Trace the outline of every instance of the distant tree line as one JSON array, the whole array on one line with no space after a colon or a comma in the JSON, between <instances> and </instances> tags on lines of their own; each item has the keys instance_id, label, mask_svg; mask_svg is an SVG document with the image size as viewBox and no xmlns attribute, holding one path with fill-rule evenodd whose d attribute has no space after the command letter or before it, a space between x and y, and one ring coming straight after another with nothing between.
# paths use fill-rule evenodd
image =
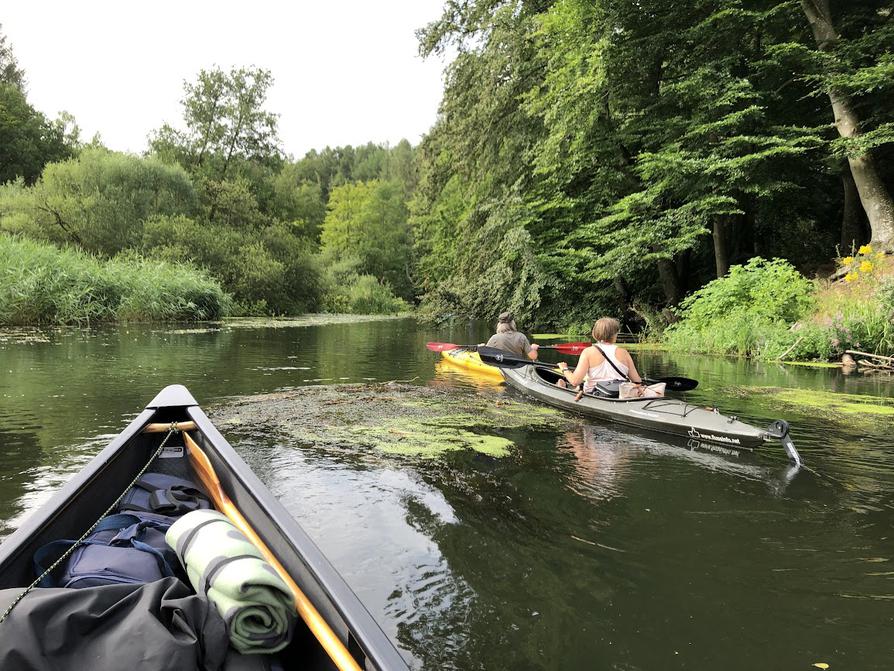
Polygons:
<instances>
[{"instance_id":1,"label":"distant tree line","mask_svg":"<svg viewBox=\"0 0 894 671\"><path fill-rule=\"evenodd\" d=\"M424 315L490 318L508 308L529 324L567 326L604 312L648 322L735 265L756 257L788 259L805 275L834 268L833 260L870 241L876 250L894 250L894 19L891 3L878 0L450 0L440 18L418 31L422 55L453 52L437 121L420 145L326 147L296 160L284 154L277 132L278 116L265 108L273 74L260 68L207 69L184 85L181 121L160 124L144 157L110 152L98 139L84 144L70 115L49 120L27 103L25 76L0 33L0 183L0 232L77 249L108 260L126 254L199 268L217 280L243 313L289 314L307 310L396 311L417 304Z\"/></svg>"},{"instance_id":2,"label":"distant tree line","mask_svg":"<svg viewBox=\"0 0 894 671\"><path fill-rule=\"evenodd\" d=\"M393 147L371 144L313 151L296 162L283 154L277 133L277 116L264 108L272 74L259 68L208 69L184 85L182 124L165 123L151 135L147 155L137 156L108 151L98 138L86 145L60 122L50 122L26 103L24 78L3 38L0 65L5 87L18 106L0 102L0 124L21 114L0 129L0 138L14 138L1 146L4 187L0 187L0 232L74 248L107 260L132 255L205 270L235 299L234 312L248 314L290 314L318 310L393 312L408 309L414 295L407 202L416 185L415 151L405 139ZM21 145L33 148L33 155L19 150Z\"/></svg>"}]
</instances>

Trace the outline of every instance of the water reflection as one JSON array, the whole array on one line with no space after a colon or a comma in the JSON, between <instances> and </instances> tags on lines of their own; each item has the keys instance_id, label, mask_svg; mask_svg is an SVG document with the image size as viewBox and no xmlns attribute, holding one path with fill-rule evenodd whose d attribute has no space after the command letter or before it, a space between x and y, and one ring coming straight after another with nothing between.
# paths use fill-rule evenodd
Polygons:
<instances>
[{"instance_id":1,"label":"water reflection","mask_svg":"<svg viewBox=\"0 0 894 671\"><path fill-rule=\"evenodd\" d=\"M677 374L700 379L691 401L719 407L759 426L784 416L808 468L793 479L781 447L774 442L754 453L644 436L594 421L539 430L501 430L515 445L507 458L460 450L429 460L380 455L349 444L322 450L256 427L226 436L306 529L417 669L687 668L698 669L808 668L816 660L847 668L878 669L890 667L889 627L894 553L894 455L889 417L858 418L780 404L755 387L792 387L890 396L890 382L826 370L638 351L637 366L653 375ZM92 456L166 384L183 383L206 408L221 399L331 381L408 380L440 386L448 403L451 388L472 387L499 396L501 387L435 366L439 358L424 348L425 341L479 342L489 327L459 324L436 330L405 320L291 328L220 324L207 329L128 326L94 330L58 329L32 337L0 338L0 534L6 533Z\"/></svg>"},{"instance_id":2,"label":"water reflection","mask_svg":"<svg viewBox=\"0 0 894 671\"><path fill-rule=\"evenodd\" d=\"M430 386L448 389L452 387L469 387L484 390L491 390L498 389L504 385L503 379L474 372L442 359L436 361L434 366L435 376L429 383Z\"/></svg>"},{"instance_id":3,"label":"water reflection","mask_svg":"<svg viewBox=\"0 0 894 671\"><path fill-rule=\"evenodd\" d=\"M685 440L666 437L653 439L606 427L584 423L574 429L565 432L557 442L558 449L570 451L574 468L568 478L568 487L573 491L594 501L604 501L622 495L624 480L632 469L632 461L642 458L648 463L653 461L650 457L686 462L717 473L725 473L766 483L769 492L780 497L801 469L793 464L777 467L765 465L751 450L735 449L694 440ZM676 469L678 465L655 462L656 466L666 469ZM774 449L775 445L771 444L765 449Z\"/></svg>"},{"instance_id":4,"label":"water reflection","mask_svg":"<svg viewBox=\"0 0 894 671\"><path fill-rule=\"evenodd\" d=\"M18 428L3 428L4 424L12 424L9 420L5 422L0 421L0 510L4 511L0 524L0 538L9 534L17 526L15 519L30 507L22 500L22 494L26 487L32 484L39 465L44 457L41 451L39 438L34 427L35 418L24 416L14 418Z\"/></svg>"},{"instance_id":5,"label":"water reflection","mask_svg":"<svg viewBox=\"0 0 894 671\"><path fill-rule=\"evenodd\" d=\"M629 470L629 464L632 453L630 446L616 442L618 434L585 424L580 427L566 432L558 444L559 449L568 448L574 456L574 476L570 479L569 486L573 491L596 501L608 500L620 495L624 477Z\"/></svg>"},{"instance_id":6,"label":"water reflection","mask_svg":"<svg viewBox=\"0 0 894 671\"><path fill-rule=\"evenodd\" d=\"M455 511L440 491L411 470L396 470L388 457L378 463L368 455L326 450L298 451L294 446L269 440L257 442L257 434L245 440L238 434L231 437L241 455L313 538L394 640L398 643L417 668L445 668L443 661L453 659L467 637L461 625L469 618L475 595L460 573L453 570L436 541L443 529L460 523Z\"/></svg>"}]
</instances>

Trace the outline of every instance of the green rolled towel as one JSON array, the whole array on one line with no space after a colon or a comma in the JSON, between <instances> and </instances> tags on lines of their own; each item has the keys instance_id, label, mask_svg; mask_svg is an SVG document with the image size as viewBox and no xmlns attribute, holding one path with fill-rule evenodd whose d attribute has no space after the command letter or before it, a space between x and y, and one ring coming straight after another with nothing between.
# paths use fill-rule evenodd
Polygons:
<instances>
[{"instance_id":1,"label":"green rolled towel","mask_svg":"<svg viewBox=\"0 0 894 671\"><path fill-rule=\"evenodd\" d=\"M174 549L186 569L189 580L198 594L204 594L216 607L226 624L231 644L239 653L248 654L277 652L287 646L291 639L296 624L296 612L291 591L259 551L235 526L225 515L213 510L198 510L186 514L171 526L165 537L167 544Z\"/></svg>"}]
</instances>

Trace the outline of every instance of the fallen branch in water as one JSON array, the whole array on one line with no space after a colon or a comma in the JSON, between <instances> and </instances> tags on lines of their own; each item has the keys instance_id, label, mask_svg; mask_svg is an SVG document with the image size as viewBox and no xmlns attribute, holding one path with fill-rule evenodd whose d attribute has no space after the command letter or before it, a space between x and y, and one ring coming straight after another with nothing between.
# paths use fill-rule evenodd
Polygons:
<instances>
[{"instance_id":1,"label":"fallen branch in water","mask_svg":"<svg viewBox=\"0 0 894 671\"><path fill-rule=\"evenodd\" d=\"M894 370L894 357L890 357L853 350L846 350L846 353L849 354L868 358L858 360L858 364L864 367L880 370Z\"/></svg>"},{"instance_id":2,"label":"fallen branch in water","mask_svg":"<svg viewBox=\"0 0 894 671\"><path fill-rule=\"evenodd\" d=\"M799 336L793 344L784 352L779 356L779 360L784 360L785 356L789 354L802 340L804 336Z\"/></svg>"},{"instance_id":3,"label":"fallen branch in water","mask_svg":"<svg viewBox=\"0 0 894 671\"><path fill-rule=\"evenodd\" d=\"M874 358L880 359L894 363L894 357L891 357L854 350L846 350L846 353L854 355L859 355Z\"/></svg>"}]
</instances>

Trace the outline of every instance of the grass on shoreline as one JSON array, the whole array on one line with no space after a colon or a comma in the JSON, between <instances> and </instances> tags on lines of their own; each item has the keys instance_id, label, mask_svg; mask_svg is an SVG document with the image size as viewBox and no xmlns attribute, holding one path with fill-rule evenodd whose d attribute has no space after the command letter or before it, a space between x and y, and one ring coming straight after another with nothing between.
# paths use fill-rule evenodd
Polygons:
<instances>
[{"instance_id":1,"label":"grass on shoreline","mask_svg":"<svg viewBox=\"0 0 894 671\"><path fill-rule=\"evenodd\" d=\"M216 281L204 272L189 266L145 259L138 256L121 256L105 261L79 251L0 234L0 325L87 325L104 322L153 321L186 321L218 319L228 314L232 301Z\"/></svg>"}]
</instances>

